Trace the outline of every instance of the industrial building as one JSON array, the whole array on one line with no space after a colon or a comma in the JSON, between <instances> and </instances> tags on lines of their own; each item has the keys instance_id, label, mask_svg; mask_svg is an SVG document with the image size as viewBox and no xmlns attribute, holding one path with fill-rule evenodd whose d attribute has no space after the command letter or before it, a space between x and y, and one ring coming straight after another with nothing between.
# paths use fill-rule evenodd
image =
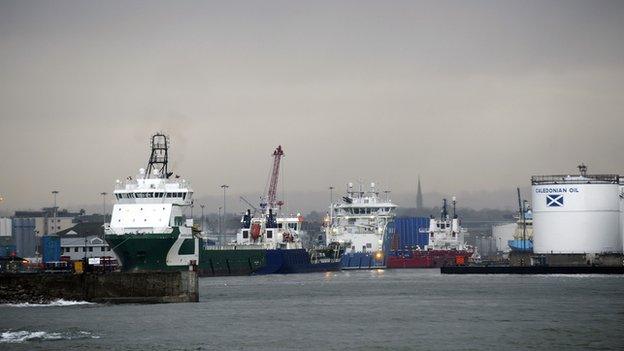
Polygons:
<instances>
[{"instance_id":1,"label":"industrial building","mask_svg":"<svg viewBox=\"0 0 624 351\"><path fill-rule=\"evenodd\" d=\"M71 227L75 224L74 219L84 214L84 210L77 212L71 212L66 209L59 210L58 208L52 207L44 208L39 211L16 211L13 218L29 218L35 220L35 232L37 236L51 235Z\"/></svg>"},{"instance_id":2,"label":"industrial building","mask_svg":"<svg viewBox=\"0 0 624 351\"><path fill-rule=\"evenodd\" d=\"M0 237L11 237L12 235L12 222L11 218L0 218Z\"/></svg>"},{"instance_id":3,"label":"industrial building","mask_svg":"<svg viewBox=\"0 0 624 351\"><path fill-rule=\"evenodd\" d=\"M498 252L507 253L511 250L508 244L508 242L514 238L514 235L517 229L517 223L513 222L513 223L500 224L492 226L492 238L495 242L495 246Z\"/></svg>"},{"instance_id":4,"label":"industrial building","mask_svg":"<svg viewBox=\"0 0 624 351\"><path fill-rule=\"evenodd\" d=\"M60 241L61 258L74 261L86 258L111 258L117 260L116 256L107 243L103 239L104 232L103 227L103 223L78 223L72 227L58 233Z\"/></svg>"}]
</instances>

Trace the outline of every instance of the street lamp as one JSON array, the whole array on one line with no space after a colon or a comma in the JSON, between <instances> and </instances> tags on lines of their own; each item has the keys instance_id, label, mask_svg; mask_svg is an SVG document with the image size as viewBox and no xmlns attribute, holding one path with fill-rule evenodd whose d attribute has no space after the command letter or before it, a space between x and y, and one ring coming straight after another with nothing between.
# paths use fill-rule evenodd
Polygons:
<instances>
[{"instance_id":1,"label":"street lamp","mask_svg":"<svg viewBox=\"0 0 624 351\"><path fill-rule=\"evenodd\" d=\"M218 223L219 235L219 239L220 245L222 245L223 247L222 236L222 226L221 211L222 207L218 207Z\"/></svg>"},{"instance_id":2,"label":"street lamp","mask_svg":"<svg viewBox=\"0 0 624 351\"><path fill-rule=\"evenodd\" d=\"M230 187L226 184L224 184L220 186L223 190L223 219L222 223L223 227L223 242L225 242L225 233L227 228L226 221L226 190Z\"/></svg>"},{"instance_id":3,"label":"street lamp","mask_svg":"<svg viewBox=\"0 0 624 351\"><path fill-rule=\"evenodd\" d=\"M201 210L201 228L203 232L204 229L204 210L205 206L204 204L200 204Z\"/></svg>"},{"instance_id":4,"label":"street lamp","mask_svg":"<svg viewBox=\"0 0 624 351\"><path fill-rule=\"evenodd\" d=\"M53 215L53 229L55 234L56 232L56 230L54 230L54 225L56 225L57 209L57 193L58 195L59 191L55 190L51 192L53 195L54 200Z\"/></svg>"},{"instance_id":5,"label":"street lamp","mask_svg":"<svg viewBox=\"0 0 624 351\"><path fill-rule=\"evenodd\" d=\"M333 191L334 187L333 186L329 186L330 194L330 208L329 217L330 223L328 224L333 224Z\"/></svg>"},{"instance_id":6,"label":"street lamp","mask_svg":"<svg viewBox=\"0 0 624 351\"><path fill-rule=\"evenodd\" d=\"M102 212L103 222L106 222L106 198L105 198L108 193L106 192L101 192L100 195L102 195Z\"/></svg>"}]
</instances>

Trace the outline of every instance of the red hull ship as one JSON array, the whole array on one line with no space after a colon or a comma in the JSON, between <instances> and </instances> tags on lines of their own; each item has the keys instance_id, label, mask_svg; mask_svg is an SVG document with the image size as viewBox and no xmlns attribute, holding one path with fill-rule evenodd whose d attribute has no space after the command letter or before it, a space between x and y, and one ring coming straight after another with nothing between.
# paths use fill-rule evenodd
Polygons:
<instances>
[{"instance_id":1,"label":"red hull ship","mask_svg":"<svg viewBox=\"0 0 624 351\"><path fill-rule=\"evenodd\" d=\"M428 228L418 228L418 245L399 248L406 243L401 243L399 238L403 232L413 232L415 229L397 219L395 223L395 231L391 246L390 252L386 259L386 268L436 268L450 266L462 266L467 264L475 252L472 247L464 243L464 236L466 232L461 226L456 211L456 201L453 197L453 215L449 216L446 199L444 199L440 219L435 219L432 215L429 219Z\"/></svg>"},{"instance_id":2,"label":"red hull ship","mask_svg":"<svg viewBox=\"0 0 624 351\"><path fill-rule=\"evenodd\" d=\"M462 266L468 263L469 258L473 255L473 251L463 250L415 250L409 251L398 252L394 255L387 256L386 267L389 268L436 268L448 266Z\"/></svg>"}]
</instances>

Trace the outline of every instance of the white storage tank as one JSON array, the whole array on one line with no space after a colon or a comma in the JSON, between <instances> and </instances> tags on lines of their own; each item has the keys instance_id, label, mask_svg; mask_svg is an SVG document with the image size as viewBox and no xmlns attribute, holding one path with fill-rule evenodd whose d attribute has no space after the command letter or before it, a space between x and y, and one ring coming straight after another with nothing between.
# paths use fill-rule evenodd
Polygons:
<instances>
[{"instance_id":1,"label":"white storage tank","mask_svg":"<svg viewBox=\"0 0 624 351\"><path fill-rule=\"evenodd\" d=\"M532 177L532 192L534 243L534 252L542 254L559 253L591 253L622 252L622 233L620 227L621 208L619 175L587 175L586 166L580 165L580 175L562 175L536 176Z\"/></svg>"},{"instance_id":2,"label":"white storage tank","mask_svg":"<svg viewBox=\"0 0 624 351\"><path fill-rule=\"evenodd\" d=\"M620 214L620 220L619 224L620 228L620 240L622 244L622 252L624 252L624 185L621 184L619 187L619 192Z\"/></svg>"}]
</instances>

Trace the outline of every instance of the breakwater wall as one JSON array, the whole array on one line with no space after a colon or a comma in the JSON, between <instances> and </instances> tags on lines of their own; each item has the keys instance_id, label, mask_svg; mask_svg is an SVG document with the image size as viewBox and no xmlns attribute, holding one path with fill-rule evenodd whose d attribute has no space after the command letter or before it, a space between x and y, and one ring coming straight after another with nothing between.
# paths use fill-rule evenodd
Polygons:
<instances>
[{"instance_id":1,"label":"breakwater wall","mask_svg":"<svg viewBox=\"0 0 624 351\"><path fill-rule=\"evenodd\" d=\"M197 273L193 271L175 272L110 273L98 274L94 273L74 274L50 274L44 273L0 274L0 303L43 303L59 299L95 302L100 303L158 303L197 302L199 298Z\"/></svg>"}]
</instances>

